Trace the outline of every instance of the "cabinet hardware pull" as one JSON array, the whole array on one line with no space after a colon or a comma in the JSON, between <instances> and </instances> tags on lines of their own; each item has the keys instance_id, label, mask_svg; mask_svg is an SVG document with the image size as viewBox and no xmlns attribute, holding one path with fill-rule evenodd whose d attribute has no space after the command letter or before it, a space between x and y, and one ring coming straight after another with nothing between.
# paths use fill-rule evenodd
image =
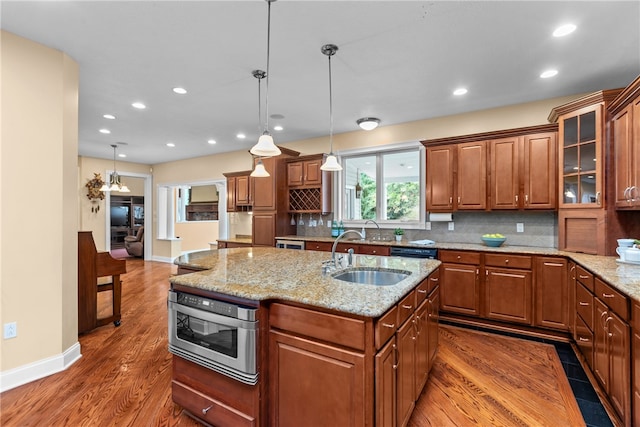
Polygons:
<instances>
[{"instance_id":1,"label":"cabinet hardware pull","mask_svg":"<svg viewBox=\"0 0 640 427\"><path fill-rule=\"evenodd\" d=\"M518 202L518 195L515 195L515 201L517 205Z\"/></svg>"},{"instance_id":2,"label":"cabinet hardware pull","mask_svg":"<svg viewBox=\"0 0 640 427\"><path fill-rule=\"evenodd\" d=\"M596 201L597 205L601 206L601 192L596 192Z\"/></svg>"},{"instance_id":3,"label":"cabinet hardware pull","mask_svg":"<svg viewBox=\"0 0 640 427\"><path fill-rule=\"evenodd\" d=\"M459 195L457 199L458 203L459 205L461 202L461 198Z\"/></svg>"},{"instance_id":4,"label":"cabinet hardware pull","mask_svg":"<svg viewBox=\"0 0 640 427\"><path fill-rule=\"evenodd\" d=\"M409 310L411 310L413 308L412 305L402 305L402 308Z\"/></svg>"},{"instance_id":5,"label":"cabinet hardware pull","mask_svg":"<svg viewBox=\"0 0 640 427\"><path fill-rule=\"evenodd\" d=\"M451 196L449 199L449 205L452 205L453 201L453 199Z\"/></svg>"},{"instance_id":6,"label":"cabinet hardware pull","mask_svg":"<svg viewBox=\"0 0 640 427\"><path fill-rule=\"evenodd\" d=\"M204 408L202 410L202 414L205 414L206 415L209 410L214 406L212 405L208 406L210 407Z\"/></svg>"},{"instance_id":7,"label":"cabinet hardware pull","mask_svg":"<svg viewBox=\"0 0 640 427\"><path fill-rule=\"evenodd\" d=\"M630 201L630 197L628 193L630 192L631 188L632 187L628 187L624 189L623 197L625 200L626 201Z\"/></svg>"},{"instance_id":8,"label":"cabinet hardware pull","mask_svg":"<svg viewBox=\"0 0 640 427\"><path fill-rule=\"evenodd\" d=\"M508 264L509 263L509 259L506 259L505 262L505 264Z\"/></svg>"},{"instance_id":9,"label":"cabinet hardware pull","mask_svg":"<svg viewBox=\"0 0 640 427\"><path fill-rule=\"evenodd\" d=\"M589 306L589 303L587 302L579 302L579 305L582 306Z\"/></svg>"},{"instance_id":10,"label":"cabinet hardware pull","mask_svg":"<svg viewBox=\"0 0 640 427\"><path fill-rule=\"evenodd\" d=\"M606 329L606 321L603 322L604 317L608 315L607 311L603 311L601 314L601 316L600 321L603 328Z\"/></svg>"},{"instance_id":11,"label":"cabinet hardware pull","mask_svg":"<svg viewBox=\"0 0 640 427\"><path fill-rule=\"evenodd\" d=\"M426 294L427 292L427 291L422 289L418 289L417 292L422 294Z\"/></svg>"},{"instance_id":12,"label":"cabinet hardware pull","mask_svg":"<svg viewBox=\"0 0 640 427\"><path fill-rule=\"evenodd\" d=\"M612 337L613 335L609 330L609 329L608 325L609 321L613 320L613 319L610 315L606 320L604 324L604 329L606 333L607 333L609 337Z\"/></svg>"},{"instance_id":13,"label":"cabinet hardware pull","mask_svg":"<svg viewBox=\"0 0 640 427\"><path fill-rule=\"evenodd\" d=\"M577 276L581 279L587 279L590 277L587 275L579 275Z\"/></svg>"},{"instance_id":14,"label":"cabinet hardware pull","mask_svg":"<svg viewBox=\"0 0 640 427\"><path fill-rule=\"evenodd\" d=\"M579 341L584 342L589 342L590 340L586 338L582 337L579 337Z\"/></svg>"},{"instance_id":15,"label":"cabinet hardware pull","mask_svg":"<svg viewBox=\"0 0 640 427\"><path fill-rule=\"evenodd\" d=\"M602 294L603 298L614 298L615 295L613 294L608 294L604 293Z\"/></svg>"},{"instance_id":16,"label":"cabinet hardware pull","mask_svg":"<svg viewBox=\"0 0 640 427\"><path fill-rule=\"evenodd\" d=\"M395 362L393 366L393 368L395 371L398 367L398 363L400 359L399 355L399 351L396 344L393 344L392 347L394 351L394 356Z\"/></svg>"},{"instance_id":17,"label":"cabinet hardware pull","mask_svg":"<svg viewBox=\"0 0 640 427\"><path fill-rule=\"evenodd\" d=\"M391 328L395 328L395 324L391 324L385 323L383 321L382 326L384 327Z\"/></svg>"},{"instance_id":18,"label":"cabinet hardware pull","mask_svg":"<svg viewBox=\"0 0 640 427\"><path fill-rule=\"evenodd\" d=\"M529 202L528 195L525 195L525 204L527 204L528 206Z\"/></svg>"},{"instance_id":19,"label":"cabinet hardware pull","mask_svg":"<svg viewBox=\"0 0 640 427\"><path fill-rule=\"evenodd\" d=\"M459 256L458 254L457 259L460 260L461 258L460 254Z\"/></svg>"},{"instance_id":20,"label":"cabinet hardware pull","mask_svg":"<svg viewBox=\"0 0 640 427\"><path fill-rule=\"evenodd\" d=\"M637 190L637 187L634 185L629 188L629 201L632 202L636 201L637 199L634 195L634 191Z\"/></svg>"},{"instance_id":21,"label":"cabinet hardware pull","mask_svg":"<svg viewBox=\"0 0 640 427\"><path fill-rule=\"evenodd\" d=\"M438 282L440 280L437 278L430 278L430 280L434 282Z\"/></svg>"}]
</instances>

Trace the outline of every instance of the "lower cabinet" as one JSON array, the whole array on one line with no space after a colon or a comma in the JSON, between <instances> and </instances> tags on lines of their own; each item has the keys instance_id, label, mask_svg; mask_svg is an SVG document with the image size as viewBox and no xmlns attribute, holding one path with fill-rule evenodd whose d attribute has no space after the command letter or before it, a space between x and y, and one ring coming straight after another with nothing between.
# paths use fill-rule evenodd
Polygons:
<instances>
[{"instance_id":1,"label":"lower cabinet","mask_svg":"<svg viewBox=\"0 0 640 427\"><path fill-rule=\"evenodd\" d=\"M633 328L632 339L632 406L633 410L632 421L632 425L636 426L640 426L640 303L634 303L632 313Z\"/></svg>"},{"instance_id":2,"label":"lower cabinet","mask_svg":"<svg viewBox=\"0 0 640 427\"><path fill-rule=\"evenodd\" d=\"M445 311L467 315L480 316L480 254L471 252L455 251L439 251L439 258L442 262L441 271L442 284L440 290L440 308Z\"/></svg>"},{"instance_id":3,"label":"lower cabinet","mask_svg":"<svg viewBox=\"0 0 640 427\"><path fill-rule=\"evenodd\" d=\"M532 290L532 274L531 267L532 261L530 256L522 256L507 254L485 254L485 316L490 319L531 325L533 318L532 313L533 307Z\"/></svg>"},{"instance_id":4,"label":"lower cabinet","mask_svg":"<svg viewBox=\"0 0 640 427\"><path fill-rule=\"evenodd\" d=\"M535 294L536 308L534 325L536 326L564 331L569 330L572 323L569 319L569 308L572 306L570 302L570 287L568 281L567 259L558 257L537 257L535 268L536 277L535 282Z\"/></svg>"},{"instance_id":5,"label":"lower cabinet","mask_svg":"<svg viewBox=\"0 0 640 427\"><path fill-rule=\"evenodd\" d=\"M376 426L381 427L391 427L396 425L397 401L397 377L396 373L397 367L397 352L398 352L395 335L386 344L375 356L375 414Z\"/></svg>"}]
</instances>

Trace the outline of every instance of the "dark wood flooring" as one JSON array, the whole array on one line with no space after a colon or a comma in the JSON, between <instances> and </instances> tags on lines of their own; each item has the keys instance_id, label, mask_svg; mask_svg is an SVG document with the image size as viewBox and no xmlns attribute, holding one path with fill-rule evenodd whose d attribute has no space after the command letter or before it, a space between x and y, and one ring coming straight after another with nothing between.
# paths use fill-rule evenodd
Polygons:
<instances>
[{"instance_id":1,"label":"dark wood flooring","mask_svg":"<svg viewBox=\"0 0 640 427\"><path fill-rule=\"evenodd\" d=\"M167 315L166 302L169 276L175 272L175 265L131 259L126 261L128 272L123 278L122 322L120 327L104 326L80 337L83 357L67 370L0 394L0 426L199 426L172 403L170 390L171 356L167 350ZM447 326L442 326L439 353L428 383L408 425L412 427L437 426L584 426L582 418L555 351L550 345Z\"/></svg>"}]
</instances>

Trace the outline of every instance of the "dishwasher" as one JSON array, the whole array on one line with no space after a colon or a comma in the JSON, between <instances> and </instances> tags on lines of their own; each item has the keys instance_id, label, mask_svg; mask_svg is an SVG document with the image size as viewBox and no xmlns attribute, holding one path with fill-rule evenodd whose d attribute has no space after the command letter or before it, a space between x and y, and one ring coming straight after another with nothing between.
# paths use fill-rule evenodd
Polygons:
<instances>
[{"instance_id":1,"label":"dishwasher","mask_svg":"<svg viewBox=\"0 0 640 427\"><path fill-rule=\"evenodd\" d=\"M416 258L437 259L438 255L438 251L437 248L427 248L405 247L391 247L390 255L403 257Z\"/></svg>"}]
</instances>

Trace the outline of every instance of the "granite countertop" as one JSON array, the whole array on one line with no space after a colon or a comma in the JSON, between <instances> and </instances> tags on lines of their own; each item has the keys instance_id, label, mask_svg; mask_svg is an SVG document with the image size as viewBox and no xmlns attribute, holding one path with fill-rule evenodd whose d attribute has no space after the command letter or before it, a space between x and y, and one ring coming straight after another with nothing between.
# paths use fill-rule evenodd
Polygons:
<instances>
[{"instance_id":1,"label":"granite countertop","mask_svg":"<svg viewBox=\"0 0 640 427\"><path fill-rule=\"evenodd\" d=\"M481 244L459 243L441 243L437 242L433 245L420 245L412 244L405 240L400 242L392 241L385 241L366 240L362 241L349 241L353 243L376 244L391 246L420 247L427 247L440 249L488 252L557 256L562 256L574 261L635 301L640 302L640 265L620 263L617 257L592 255L563 251L553 248L522 246L514 246L506 244L500 247L491 247ZM326 237L286 236L288 240L322 241L333 242L334 238Z\"/></svg>"},{"instance_id":2,"label":"granite countertop","mask_svg":"<svg viewBox=\"0 0 640 427\"><path fill-rule=\"evenodd\" d=\"M334 279L330 275L322 276L322 262L331 258L328 252L306 251L258 247L196 252L184 255L176 259L176 265L203 269L203 271L171 277L170 282L174 285L181 285L258 301L272 299L290 301L367 317L379 317L395 304L440 265L439 261L433 260L363 255L353 255L353 263L355 267L385 268L411 271L411 275L397 284L390 286L377 286L351 283Z\"/></svg>"},{"instance_id":3,"label":"granite countertop","mask_svg":"<svg viewBox=\"0 0 640 427\"><path fill-rule=\"evenodd\" d=\"M216 240L219 242L225 242L236 243L252 245L252 239L249 235L249 237L243 237L238 237L220 238Z\"/></svg>"}]
</instances>

